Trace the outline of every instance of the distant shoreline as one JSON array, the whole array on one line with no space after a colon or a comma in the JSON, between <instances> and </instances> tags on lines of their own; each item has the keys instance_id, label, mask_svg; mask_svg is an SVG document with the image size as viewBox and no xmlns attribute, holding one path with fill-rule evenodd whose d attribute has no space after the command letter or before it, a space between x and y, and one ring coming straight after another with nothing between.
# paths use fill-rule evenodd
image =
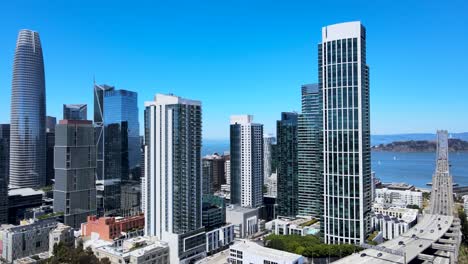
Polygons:
<instances>
[{"instance_id":1,"label":"distant shoreline","mask_svg":"<svg viewBox=\"0 0 468 264\"><path fill-rule=\"evenodd\" d=\"M374 149L374 147L372 147L371 150L373 152L385 152L392 153L390 152L397 153L435 153L435 151L428 151L430 150L424 151L415 150L413 151L404 151L390 150L386 150ZM468 150L456 150L454 151L450 150L449 153L468 153Z\"/></svg>"},{"instance_id":2,"label":"distant shoreline","mask_svg":"<svg viewBox=\"0 0 468 264\"><path fill-rule=\"evenodd\" d=\"M388 152L401 152L405 153L420 152L436 152L437 147L435 141L421 140L411 140L407 141L396 141L391 143L385 144L381 144L374 146L371 148L373 151ZM449 152L455 153L458 152L468 152L468 142L458 139L449 139Z\"/></svg>"}]
</instances>

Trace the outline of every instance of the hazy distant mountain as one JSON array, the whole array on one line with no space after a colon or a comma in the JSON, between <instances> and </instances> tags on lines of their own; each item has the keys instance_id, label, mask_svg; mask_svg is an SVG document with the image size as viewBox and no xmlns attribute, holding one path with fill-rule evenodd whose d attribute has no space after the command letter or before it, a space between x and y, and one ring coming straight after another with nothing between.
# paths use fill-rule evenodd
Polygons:
<instances>
[{"instance_id":1,"label":"hazy distant mountain","mask_svg":"<svg viewBox=\"0 0 468 264\"><path fill-rule=\"evenodd\" d=\"M410 134L404 134L382 135L371 135L371 145L376 146L382 144L388 144L393 142L410 141L432 141L436 139L435 133L412 133ZM212 153L216 152L221 154L225 151L229 151L229 139L215 139L217 140L209 139L204 139L203 142L202 155L214 154ZM468 141L468 132L461 133L451 133L448 135L452 138Z\"/></svg>"},{"instance_id":2,"label":"hazy distant mountain","mask_svg":"<svg viewBox=\"0 0 468 264\"><path fill-rule=\"evenodd\" d=\"M412 140L408 141L397 141L387 144L382 144L372 147L372 151L400 152L435 152L437 147L435 140ZM449 150L451 152L464 152L468 151L468 142L460 139L454 138L450 138L448 142Z\"/></svg>"},{"instance_id":3,"label":"hazy distant mountain","mask_svg":"<svg viewBox=\"0 0 468 264\"><path fill-rule=\"evenodd\" d=\"M388 144L393 142L402 141L415 141L424 140L431 141L436 139L436 137L435 133L431 134L432 133L413 133L411 134L405 134L383 135L371 135L371 145L375 146L377 145L384 144ZM461 133L449 133L450 138L454 138L459 139L466 141L468 141L468 132L465 132Z\"/></svg>"}]
</instances>

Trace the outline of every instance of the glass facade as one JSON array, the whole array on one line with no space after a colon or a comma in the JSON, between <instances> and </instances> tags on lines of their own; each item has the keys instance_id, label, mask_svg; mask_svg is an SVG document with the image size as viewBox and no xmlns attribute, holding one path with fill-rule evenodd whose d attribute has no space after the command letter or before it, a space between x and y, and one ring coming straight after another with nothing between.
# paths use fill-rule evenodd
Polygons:
<instances>
[{"instance_id":1,"label":"glass facade","mask_svg":"<svg viewBox=\"0 0 468 264\"><path fill-rule=\"evenodd\" d=\"M98 161L97 175L98 183L98 209L100 215L122 214L127 216L126 208L122 208L122 204L127 204L121 196L121 184L139 185L141 172L139 165L141 157L141 148L139 131L138 110L137 93L125 90L115 90L114 87L106 85L95 85L95 101L94 114L96 130L96 137ZM134 211L134 208L128 208L128 210Z\"/></svg>"},{"instance_id":2,"label":"glass facade","mask_svg":"<svg viewBox=\"0 0 468 264\"><path fill-rule=\"evenodd\" d=\"M135 92L124 90L114 90L112 91L106 91L104 98L104 122L105 126L113 124L121 124L121 131L128 139L128 162L128 166L130 170L138 166L139 166L140 152L139 124L138 115L138 108L137 93ZM126 174L124 180L128 180L129 174Z\"/></svg>"},{"instance_id":3,"label":"glass facade","mask_svg":"<svg viewBox=\"0 0 468 264\"><path fill-rule=\"evenodd\" d=\"M9 165L9 132L10 128L9 124L0 124L0 224L6 224L8 221L8 179L9 169L8 171Z\"/></svg>"},{"instance_id":4,"label":"glass facade","mask_svg":"<svg viewBox=\"0 0 468 264\"><path fill-rule=\"evenodd\" d=\"M301 90L302 98L302 112L298 118L298 214L304 216L311 216L317 219L323 218L323 197L322 158L322 129L321 94L319 91L318 84L308 84L302 86Z\"/></svg>"},{"instance_id":5,"label":"glass facade","mask_svg":"<svg viewBox=\"0 0 468 264\"><path fill-rule=\"evenodd\" d=\"M28 187L37 188L46 185L46 119L45 85L43 57L39 33L29 30L21 30L18 36L14 59L11 104L11 127L10 150L10 184L14 187Z\"/></svg>"},{"instance_id":6,"label":"glass facade","mask_svg":"<svg viewBox=\"0 0 468 264\"><path fill-rule=\"evenodd\" d=\"M97 152L97 161L96 178L99 182L104 180L104 121L103 123L104 117L104 91L114 90L114 87L106 85L94 85L94 117L95 133L95 137Z\"/></svg>"},{"instance_id":7,"label":"glass facade","mask_svg":"<svg viewBox=\"0 0 468 264\"><path fill-rule=\"evenodd\" d=\"M216 152L215 154L206 156L202 159L202 169L203 183L202 181L203 187L203 194L213 194L221 189L221 185L225 183L225 156L219 156Z\"/></svg>"},{"instance_id":8,"label":"glass facade","mask_svg":"<svg viewBox=\"0 0 468 264\"><path fill-rule=\"evenodd\" d=\"M133 208L122 208L121 198L121 185L139 185L140 181L139 164L141 155L140 146L137 93L125 90L109 90L104 93L104 108L105 152L105 171L106 179L111 180L114 184L104 189L104 208L112 210L121 210L125 211ZM127 212L120 213L127 215Z\"/></svg>"},{"instance_id":9,"label":"glass facade","mask_svg":"<svg viewBox=\"0 0 468 264\"><path fill-rule=\"evenodd\" d=\"M241 124L234 124L230 126L230 204L241 204L241 176L240 178L241 172Z\"/></svg>"},{"instance_id":10,"label":"glass facade","mask_svg":"<svg viewBox=\"0 0 468 264\"><path fill-rule=\"evenodd\" d=\"M63 107L63 119L66 120L87 120L87 105L85 104L64 104Z\"/></svg>"},{"instance_id":11,"label":"glass facade","mask_svg":"<svg viewBox=\"0 0 468 264\"><path fill-rule=\"evenodd\" d=\"M323 40L319 48L319 84L323 100L323 152L324 166L323 171L324 187L324 238L326 243L363 243L370 229L371 195L370 146L369 107L369 87L368 68L366 64L365 43L366 36L364 27L358 22L350 22L331 26L323 28Z\"/></svg>"},{"instance_id":12,"label":"glass facade","mask_svg":"<svg viewBox=\"0 0 468 264\"><path fill-rule=\"evenodd\" d=\"M264 140L263 138L264 144L263 148L264 147L263 151L264 153L264 176L265 182L267 178L271 176L272 172L275 172L272 168L273 158L273 146L275 143L275 139L276 138L271 135L264 135Z\"/></svg>"},{"instance_id":13,"label":"glass facade","mask_svg":"<svg viewBox=\"0 0 468 264\"><path fill-rule=\"evenodd\" d=\"M280 114L282 119L277 121L277 145L278 157L277 182L277 193L278 215L283 216L289 216L296 217L298 210L298 164L297 137L298 115L297 113L288 113L284 112Z\"/></svg>"},{"instance_id":14,"label":"glass facade","mask_svg":"<svg viewBox=\"0 0 468 264\"><path fill-rule=\"evenodd\" d=\"M10 154L10 124L0 124L0 137L3 141L4 147L3 151L6 158L1 161L5 163L2 165L6 167L3 168L6 170L6 185L8 185L9 181L9 172L10 158L9 160ZM5 146L6 143L6 148Z\"/></svg>"}]
</instances>

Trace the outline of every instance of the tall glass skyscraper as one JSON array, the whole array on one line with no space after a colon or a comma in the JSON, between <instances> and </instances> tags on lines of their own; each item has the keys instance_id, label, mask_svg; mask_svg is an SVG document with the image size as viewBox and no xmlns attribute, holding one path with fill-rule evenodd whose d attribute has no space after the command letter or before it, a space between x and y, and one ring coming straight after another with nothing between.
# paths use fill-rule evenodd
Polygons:
<instances>
[{"instance_id":1,"label":"tall glass skyscraper","mask_svg":"<svg viewBox=\"0 0 468 264\"><path fill-rule=\"evenodd\" d=\"M0 124L0 140L2 140L3 148L3 158L0 165L3 169L6 174L5 175L5 186L8 186L9 180L9 175L10 155L10 124Z\"/></svg>"},{"instance_id":2,"label":"tall glass skyscraper","mask_svg":"<svg viewBox=\"0 0 468 264\"><path fill-rule=\"evenodd\" d=\"M9 151L10 129L10 124L0 124L0 224L6 224L8 221L8 185L9 163Z\"/></svg>"},{"instance_id":3,"label":"tall glass skyscraper","mask_svg":"<svg viewBox=\"0 0 468 264\"><path fill-rule=\"evenodd\" d=\"M20 30L17 41L14 60L11 103L11 122L10 155L10 184L14 187L30 187L37 188L45 185L46 181L46 138L45 133L46 119L45 86L44 67L43 56L39 33L29 30Z\"/></svg>"},{"instance_id":4,"label":"tall glass skyscraper","mask_svg":"<svg viewBox=\"0 0 468 264\"><path fill-rule=\"evenodd\" d=\"M168 243L170 247L170 263L192 263L206 256L205 249L205 233L202 224L202 172L201 163L202 121L201 102L181 98L176 96L157 94L154 101L145 103L145 182L145 227L145 235L155 236L159 239Z\"/></svg>"},{"instance_id":5,"label":"tall glass skyscraper","mask_svg":"<svg viewBox=\"0 0 468 264\"><path fill-rule=\"evenodd\" d=\"M122 151L128 153L128 168L130 171L139 165L141 155L140 154L140 138L139 131L138 108L137 94L138 93L126 90L114 90L110 91L106 91L104 95L104 123L106 127L116 124L120 125L121 134L124 138L123 141L128 140L127 149ZM122 180L131 180L129 173L122 175Z\"/></svg>"},{"instance_id":6,"label":"tall glass skyscraper","mask_svg":"<svg viewBox=\"0 0 468 264\"><path fill-rule=\"evenodd\" d=\"M125 90L115 90L114 87L106 85L95 85L94 90L95 94L94 101L94 120L96 128L97 160L97 169L98 211L100 215L123 214L127 214L120 211L122 202L121 191L121 185L132 182L139 186L140 175L139 164L141 155L140 150L139 128L137 98L137 93Z\"/></svg>"},{"instance_id":7,"label":"tall glass skyscraper","mask_svg":"<svg viewBox=\"0 0 468 264\"><path fill-rule=\"evenodd\" d=\"M281 120L277 121L277 145L278 158L277 181L277 193L278 215L296 217L298 210L298 162L297 139L298 113L283 112L281 115Z\"/></svg>"},{"instance_id":8,"label":"tall glass skyscraper","mask_svg":"<svg viewBox=\"0 0 468 264\"><path fill-rule=\"evenodd\" d=\"M324 232L324 239L326 243L354 243L358 244L364 242L370 230L371 195L369 99L369 69L366 63L366 31L360 22L350 22L327 26L322 29L322 41L319 45L319 84L323 100L323 152L324 166L323 171L324 187L324 219L322 223Z\"/></svg>"},{"instance_id":9,"label":"tall glass skyscraper","mask_svg":"<svg viewBox=\"0 0 468 264\"><path fill-rule=\"evenodd\" d=\"M323 215L323 191L322 162L323 158L322 149L322 105L321 94L319 90L318 84L306 84L301 87L302 107L302 112L298 118L298 214L304 216L311 216L319 220Z\"/></svg>"},{"instance_id":10,"label":"tall glass skyscraper","mask_svg":"<svg viewBox=\"0 0 468 264\"><path fill-rule=\"evenodd\" d=\"M46 116L46 185L52 185L53 183L53 179L55 179L54 160L54 156L55 136L56 118L51 116Z\"/></svg>"}]
</instances>

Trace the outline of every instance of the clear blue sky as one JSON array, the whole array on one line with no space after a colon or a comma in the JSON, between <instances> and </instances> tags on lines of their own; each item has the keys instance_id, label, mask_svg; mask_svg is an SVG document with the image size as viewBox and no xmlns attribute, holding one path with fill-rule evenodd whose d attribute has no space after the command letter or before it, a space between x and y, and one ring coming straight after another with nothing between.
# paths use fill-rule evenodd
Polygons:
<instances>
[{"instance_id":1,"label":"clear blue sky","mask_svg":"<svg viewBox=\"0 0 468 264\"><path fill-rule=\"evenodd\" d=\"M172 93L188 98L201 100L203 104L204 138L228 138L229 115L247 113L254 115L257 122L264 123L266 132L275 133L275 120L279 118L281 111L300 111L300 84L317 82L317 44L320 40L322 26L346 21L361 20L367 29L367 57L371 72L371 125L373 134L389 134L411 132L433 132L440 127L455 132L468 131L468 4L464 1L309 1L253 1L209 0L204 1L129 1L125 4L109 1L4 1L0 8L0 123L9 122L13 55L18 29L27 28L39 31L44 48L48 115L61 117L63 103L88 103L89 109L88 118L92 118L92 95L93 75L98 83L106 83L138 92L140 112L142 118L144 101L152 100L154 93Z\"/></svg>"}]
</instances>

